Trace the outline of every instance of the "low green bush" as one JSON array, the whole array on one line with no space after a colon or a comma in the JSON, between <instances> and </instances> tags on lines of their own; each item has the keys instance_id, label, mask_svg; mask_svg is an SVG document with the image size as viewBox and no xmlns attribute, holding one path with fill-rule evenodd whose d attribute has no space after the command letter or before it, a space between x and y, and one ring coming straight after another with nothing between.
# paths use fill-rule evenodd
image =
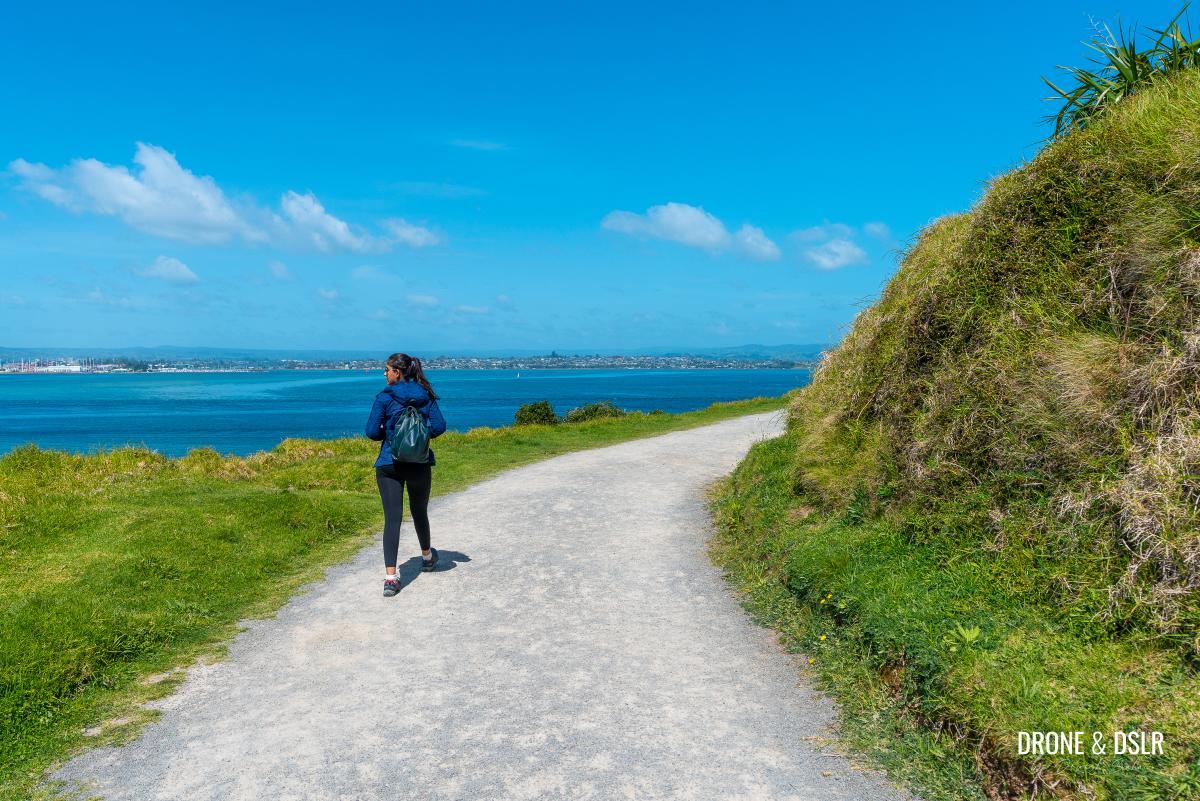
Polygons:
<instances>
[{"instance_id":1,"label":"low green bush","mask_svg":"<svg viewBox=\"0 0 1200 801\"><path fill-rule=\"evenodd\" d=\"M554 425L561 421L548 400L543 400L536 402L525 404L519 407L515 414L514 424L518 426L531 425Z\"/></svg>"},{"instance_id":2,"label":"low green bush","mask_svg":"<svg viewBox=\"0 0 1200 801\"><path fill-rule=\"evenodd\" d=\"M629 413L609 401L600 401L582 406L568 411L563 418L563 422L574 423L603 418L622 417Z\"/></svg>"}]
</instances>

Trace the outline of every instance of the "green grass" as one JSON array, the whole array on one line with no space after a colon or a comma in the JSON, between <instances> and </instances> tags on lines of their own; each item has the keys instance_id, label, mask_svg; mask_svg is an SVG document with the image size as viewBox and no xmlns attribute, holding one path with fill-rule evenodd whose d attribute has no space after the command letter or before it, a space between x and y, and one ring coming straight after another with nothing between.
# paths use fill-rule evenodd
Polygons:
<instances>
[{"instance_id":1,"label":"green grass","mask_svg":"<svg viewBox=\"0 0 1200 801\"><path fill-rule=\"evenodd\" d=\"M1200 70L1191 69L1157 80L995 182L974 210L933 222L906 254L896 275L790 404L787 437L756 448L717 502L724 533L715 551L764 618L788 629L797 644L817 650L815 668L846 703L850 720L875 716L911 733L881 751L868 723L855 728L888 763L937 797L1156 799L1200 799L1200 291ZM1166 733L1168 752L1162 759L1017 756L1017 731L1054 729L1112 732L1133 727ZM958 797L954 776L969 777Z\"/></svg>"},{"instance_id":2,"label":"green grass","mask_svg":"<svg viewBox=\"0 0 1200 801\"><path fill-rule=\"evenodd\" d=\"M903 528L879 519L862 519L851 507L835 515L815 508L794 493L789 474L797 436L792 434L758 445L714 495L714 508L719 526L710 551L741 591L758 621L780 629L789 645L811 657L810 673L841 705L843 739L897 779L916 787L927 799L1025 798L1054 786L1066 797L1181 800L1200 797L1200 680L1174 648L1105 636L1081 620L1072 620L1038 588L1048 578L1031 563L940 543L918 547ZM1108 731L1138 729L1164 731L1169 749L1164 757L1096 756L1027 760L1017 757L1017 731Z\"/></svg>"},{"instance_id":3,"label":"green grass","mask_svg":"<svg viewBox=\"0 0 1200 801\"><path fill-rule=\"evenodd\" d=\"M382 519L371 467L379 444L351 439L326 441L287 440L274 450L241 458L202 449L173 460L145 450L127 448L85 457L27 447L0 457L0 800L32 797L46 769L82 746L131 736L150 715L140 703L168 692L182 677L177 668L199 659L216 659L242 619L272 614L302 583L319 578L326 567L348 557L375 536ZM434 494L460 490L496 472L559 454L702 425L736 416L783 408L785 398L755 398L682 414L640 414L567 425L514 427L445 434L435 442Z\"/></svg>"}]
</instances>

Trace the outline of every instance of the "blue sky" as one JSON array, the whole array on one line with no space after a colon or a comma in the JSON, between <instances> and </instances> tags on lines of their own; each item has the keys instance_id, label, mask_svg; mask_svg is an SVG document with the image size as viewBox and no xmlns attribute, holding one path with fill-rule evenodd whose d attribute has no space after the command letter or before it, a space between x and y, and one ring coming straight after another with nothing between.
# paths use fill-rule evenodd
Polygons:
<instances>
[{"instance_id":1,"label":"blue sky","mask_svg":"<svg viewBox=\"0 0 1200 801\"><path fill-rule=\"evenodd\" d=\"M988 179L1033 156L1048 133L1042 76L1084 61L1093 20L1164 24L1178 8L1174 2L1012 2L1000 5L864 3L486 3L101 5L42 4L6 9L0 97L0 347L161 345L435 351L510 348L568 350L834 342L897 268L897 255L929 221L975 203Z\"/></svg>"}]
</instances>

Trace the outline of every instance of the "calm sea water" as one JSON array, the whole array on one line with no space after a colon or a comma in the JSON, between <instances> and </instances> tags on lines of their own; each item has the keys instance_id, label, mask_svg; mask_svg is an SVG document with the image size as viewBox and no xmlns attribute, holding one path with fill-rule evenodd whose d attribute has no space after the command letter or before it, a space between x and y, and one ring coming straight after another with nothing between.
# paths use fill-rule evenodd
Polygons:
<instances>
[{"instance_id":1,"label":"calm sea water","mask_svg":"<svg viewBox=\"0 0 1200 801\"><path fill-rule=\"evenodd\" d=\"M327 438L361 435L374 395L384 385L381 372L313 371L281 371L265 373L190 373L45 375L0 375L0 454L27 443L60 450L87 451L129 444L142 445L175 457L201 445L241 455L272 448L286 437ZM474 427L510 425L519 404L546 399L561 413L588 402L607 399L628 410L681 412L702 408L714 402L778 394L808 383L808 370L719 370L522 370L452 370L428 371L450 429L464 431Z\"/></svg>"}]
</instances>

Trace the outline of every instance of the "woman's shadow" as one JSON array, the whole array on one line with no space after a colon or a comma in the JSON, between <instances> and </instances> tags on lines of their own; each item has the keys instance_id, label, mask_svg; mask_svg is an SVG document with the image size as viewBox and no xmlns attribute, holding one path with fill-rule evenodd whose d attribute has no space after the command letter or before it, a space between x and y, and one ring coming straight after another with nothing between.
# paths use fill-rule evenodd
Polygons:
<instances>
[{"instance_id":1,"label":"woman's shadow","mask_svg":"<svg viewBox=\"0 0 1200 801\"><path fill-rule=\"evenodd\" d=\"M435 574L454 569L461 563L471 562L470 556L458 551L438 549L439 560L431 573ZM421 556L417 555L398 565L397 572L400 576L403 585L407 585L424 575L421 570L422 560Z\"/></svg>"}]
</instances>

